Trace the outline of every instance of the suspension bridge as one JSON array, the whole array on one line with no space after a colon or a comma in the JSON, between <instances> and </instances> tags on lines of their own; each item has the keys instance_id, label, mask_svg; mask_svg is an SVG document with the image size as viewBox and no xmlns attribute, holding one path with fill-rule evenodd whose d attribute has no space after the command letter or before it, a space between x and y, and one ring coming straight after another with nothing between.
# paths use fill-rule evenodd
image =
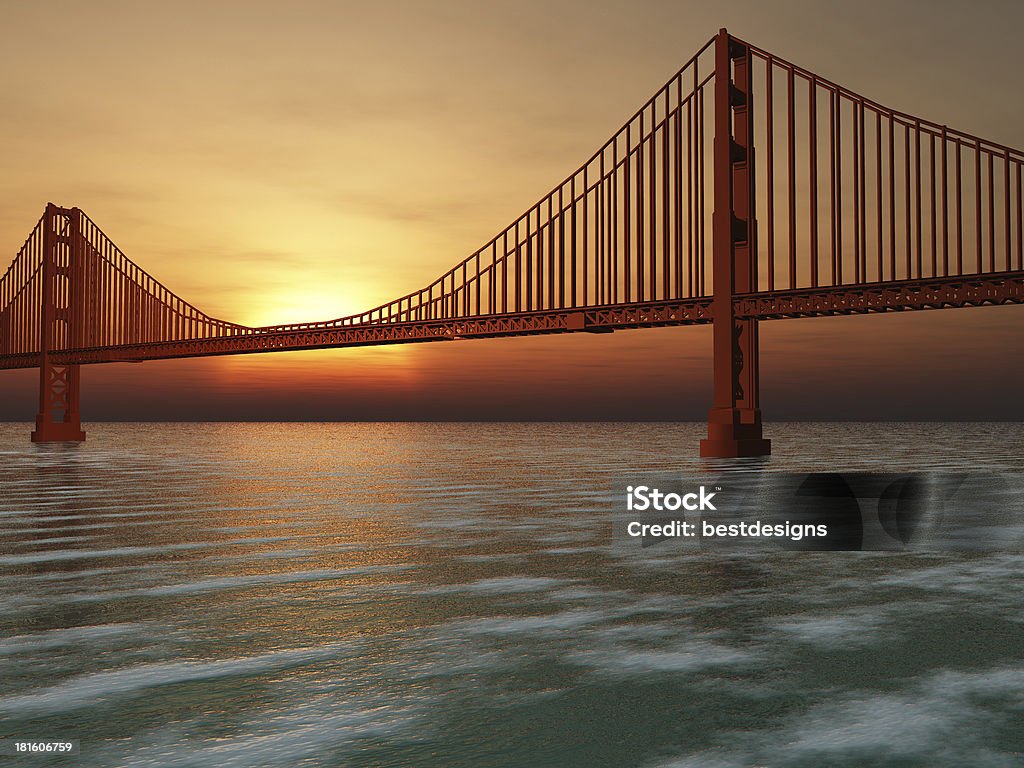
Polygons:
<instances>
[{"instance_id":1,"label":"suspension bridge","mask_svg":"<svg viewBox=\"0 0 1024 768\"><path fill-rule=\"evenodd\" d=\"M1023 152L876 103L723 31L714 36L590 158L497 235L428 285L361 314L308 323L251 327L211 317L165 287L126 256L82 210L49 204L0 282L0 368L39 368L39 407L33 441L82 441L79 386L81 365L291 350L704 324L713 325L713 390L704 457L766 456L771 442L763 437L758 378L758 324L763 320L1020 303L1024 301Z\"/></svg>"}]
</instances>

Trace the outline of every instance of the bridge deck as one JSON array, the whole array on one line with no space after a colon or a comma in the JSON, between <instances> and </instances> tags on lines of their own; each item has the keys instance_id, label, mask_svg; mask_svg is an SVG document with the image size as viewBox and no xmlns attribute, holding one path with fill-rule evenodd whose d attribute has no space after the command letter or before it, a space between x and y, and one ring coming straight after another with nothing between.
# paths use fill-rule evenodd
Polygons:
<instances>
[{"instance_id":1,"label":"bridge deck","mask_svg":"<svg viewBox=\"0 0 1024 768\"><path fill-rule=\"evenodd\" d=\"M368 323L360 325L282 330L255 328L244 334L213 338L76 349L51 354L53 364L90 364L332 348L579 332L601 333L634 328L707 324L713 320L712 296L691 299L647 302L587 308L550 310L425 321ZM1024 303L1024 270L964 277L890 282L864 285L761 292L736 296L736 318L763 320ZM0 356L0 369L38 367L39 354Z\"/></svg>"}]
</instances>

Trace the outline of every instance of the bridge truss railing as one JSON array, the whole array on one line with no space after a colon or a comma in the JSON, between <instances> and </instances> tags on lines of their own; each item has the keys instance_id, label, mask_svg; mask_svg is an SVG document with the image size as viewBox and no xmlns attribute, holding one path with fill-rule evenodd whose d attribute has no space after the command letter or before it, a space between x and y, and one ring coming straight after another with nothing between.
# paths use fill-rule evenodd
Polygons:
<instances>
[{"instance_id":1,"label":"bridge truss railing","mask_svg":"<svg viewBox=\"0 0 1024 768\"><path fill-rule=\"evenodd\" d=\"M326 322L271 326L259 329L262 333L373 324L437 320L704 297L710 294L711 277L706 257L709 247L713 88L712 38L586 162L497 235L428 286L363 313Z\"/></svg>"},{"instance_id":2,"label":"bridge truss railing","mask_svg":"<svg viewBox=\"0 0 1024 768\"><path fill-rule=\"evenodd\" d=\"M892 109L744 42L750 48L755 67L752 78L758 177L755 197L759 236L755 291L771 291L999 273L1024 268L1022 173L1024 152Z\"/></svg>"},{"instance_id":3,"label":"bridge truss railing","mask_svg":"<svg viewBox=\"0 0 1024 768\"><path fill-rule=\"evenodd\" d=\"M38 353L39 349L41 314L41 292L42 282L39 274L42 262L42 236L45 214L35 225L0 281L0 355L11 354Z\"/></svg>"},{"instance_id":4,"label":"bridge truss railing","mask_svg":"<svg viewBox=\"0 0 1024 768\"><path fill-rule=\"evenodd\" d=\"M131 261L84 213L78 212L80 217L80 237L84 252L82 276L85 320L81 342L84 347L115 346L163 341L177 341L232 336L250 330L245 326L213 318L172 292Z\"/></svg>"},{"instance_id":5,"label":"bridge truss railing","mask_svg":"<svg viewBox=\"0 0 1024 768\"><path fill-rule=\"evenodd\" d=\"M40 353L43 335L51 352L236 336L254 332L245 326L213 318L172 292L135 264L81 211L49 205L0 281L0 359Z\"/></svg>"}]
</instances>

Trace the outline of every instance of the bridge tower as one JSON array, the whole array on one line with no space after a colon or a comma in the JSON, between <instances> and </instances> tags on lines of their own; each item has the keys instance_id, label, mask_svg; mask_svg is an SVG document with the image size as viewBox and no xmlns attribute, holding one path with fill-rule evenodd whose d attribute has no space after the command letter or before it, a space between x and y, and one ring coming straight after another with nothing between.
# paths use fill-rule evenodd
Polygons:
<instances>
[{"instance_id":1,"label":"bridge tower","mask_svg":"<svg viewBox=\"0 0 1024 768\"><path fill-rule=\"evenodd\" d=\"M84 314L84 277L83 242L80 230L80 212L77 208L67 209L48 203L44 216L41 275L39 412L36 418L36 428L32 433L32 442L83 441L86 435L81 428L79 410L79 366L53 362L53 351L81 345Z\"/></svg>"},{"instance_id":2,"label":"bridge tower","mask_svg":"<svg viewBox=\"0 0 1024 768\"><path fill-rule=\"evenodd\" d=\"M758 353L758 320L735 318L734 295L755 290L757 283L757 240L755 194L754 132L752 86L752 57L748 47L732 39L723 28L715 39L714 145L713 150L714 203L712 226L713 296L713 401L708 420L708 437L700 442L700 456L729 458L770 455L770 441L763 438L759 398Z\"/></svg>"}]
</instances>

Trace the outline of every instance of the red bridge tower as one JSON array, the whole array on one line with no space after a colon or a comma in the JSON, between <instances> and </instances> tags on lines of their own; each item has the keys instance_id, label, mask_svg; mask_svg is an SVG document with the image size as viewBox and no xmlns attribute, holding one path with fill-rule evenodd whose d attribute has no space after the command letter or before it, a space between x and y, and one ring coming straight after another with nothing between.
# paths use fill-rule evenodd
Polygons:
<instances>
[{"instance_id":1,"label":"red bridge tower","mask_svg":"<svg viewBox=\"0 0 1024 768\"><path fill-rule=\"evenodd\" d=\"M749 47L731 38L723 28L715 39L715 98L713 163L714 173L714 206L712 224L713 294L713 402L708 421L708 438L701 441L700 452L703 457L739 457L769 455L770 441L763 438L759 398L758 353L758 320L735 318L734 294L751 292L756 287L757 239L754 195L755 185L754 130L751 74L753 65Z\"/></svg>"},{"instance_id":2,"label":"red bridge tower","mask_svg":"<svg viewBox=\"0 0 1024 768\"><path fill-rule=\"evenodd\" d=\"M83 242L79 231L80 213L77 208L63 209L51 203L46 208L43 224L43 239L40 326L39 391L40 403L32 438L33 442L68 441L84 441L86 436L80 425L79 399L79 365L53 363L51 352L61 347L79 347L83 328L84 286L82 248Z\"/></svg>"}]
</instances>

